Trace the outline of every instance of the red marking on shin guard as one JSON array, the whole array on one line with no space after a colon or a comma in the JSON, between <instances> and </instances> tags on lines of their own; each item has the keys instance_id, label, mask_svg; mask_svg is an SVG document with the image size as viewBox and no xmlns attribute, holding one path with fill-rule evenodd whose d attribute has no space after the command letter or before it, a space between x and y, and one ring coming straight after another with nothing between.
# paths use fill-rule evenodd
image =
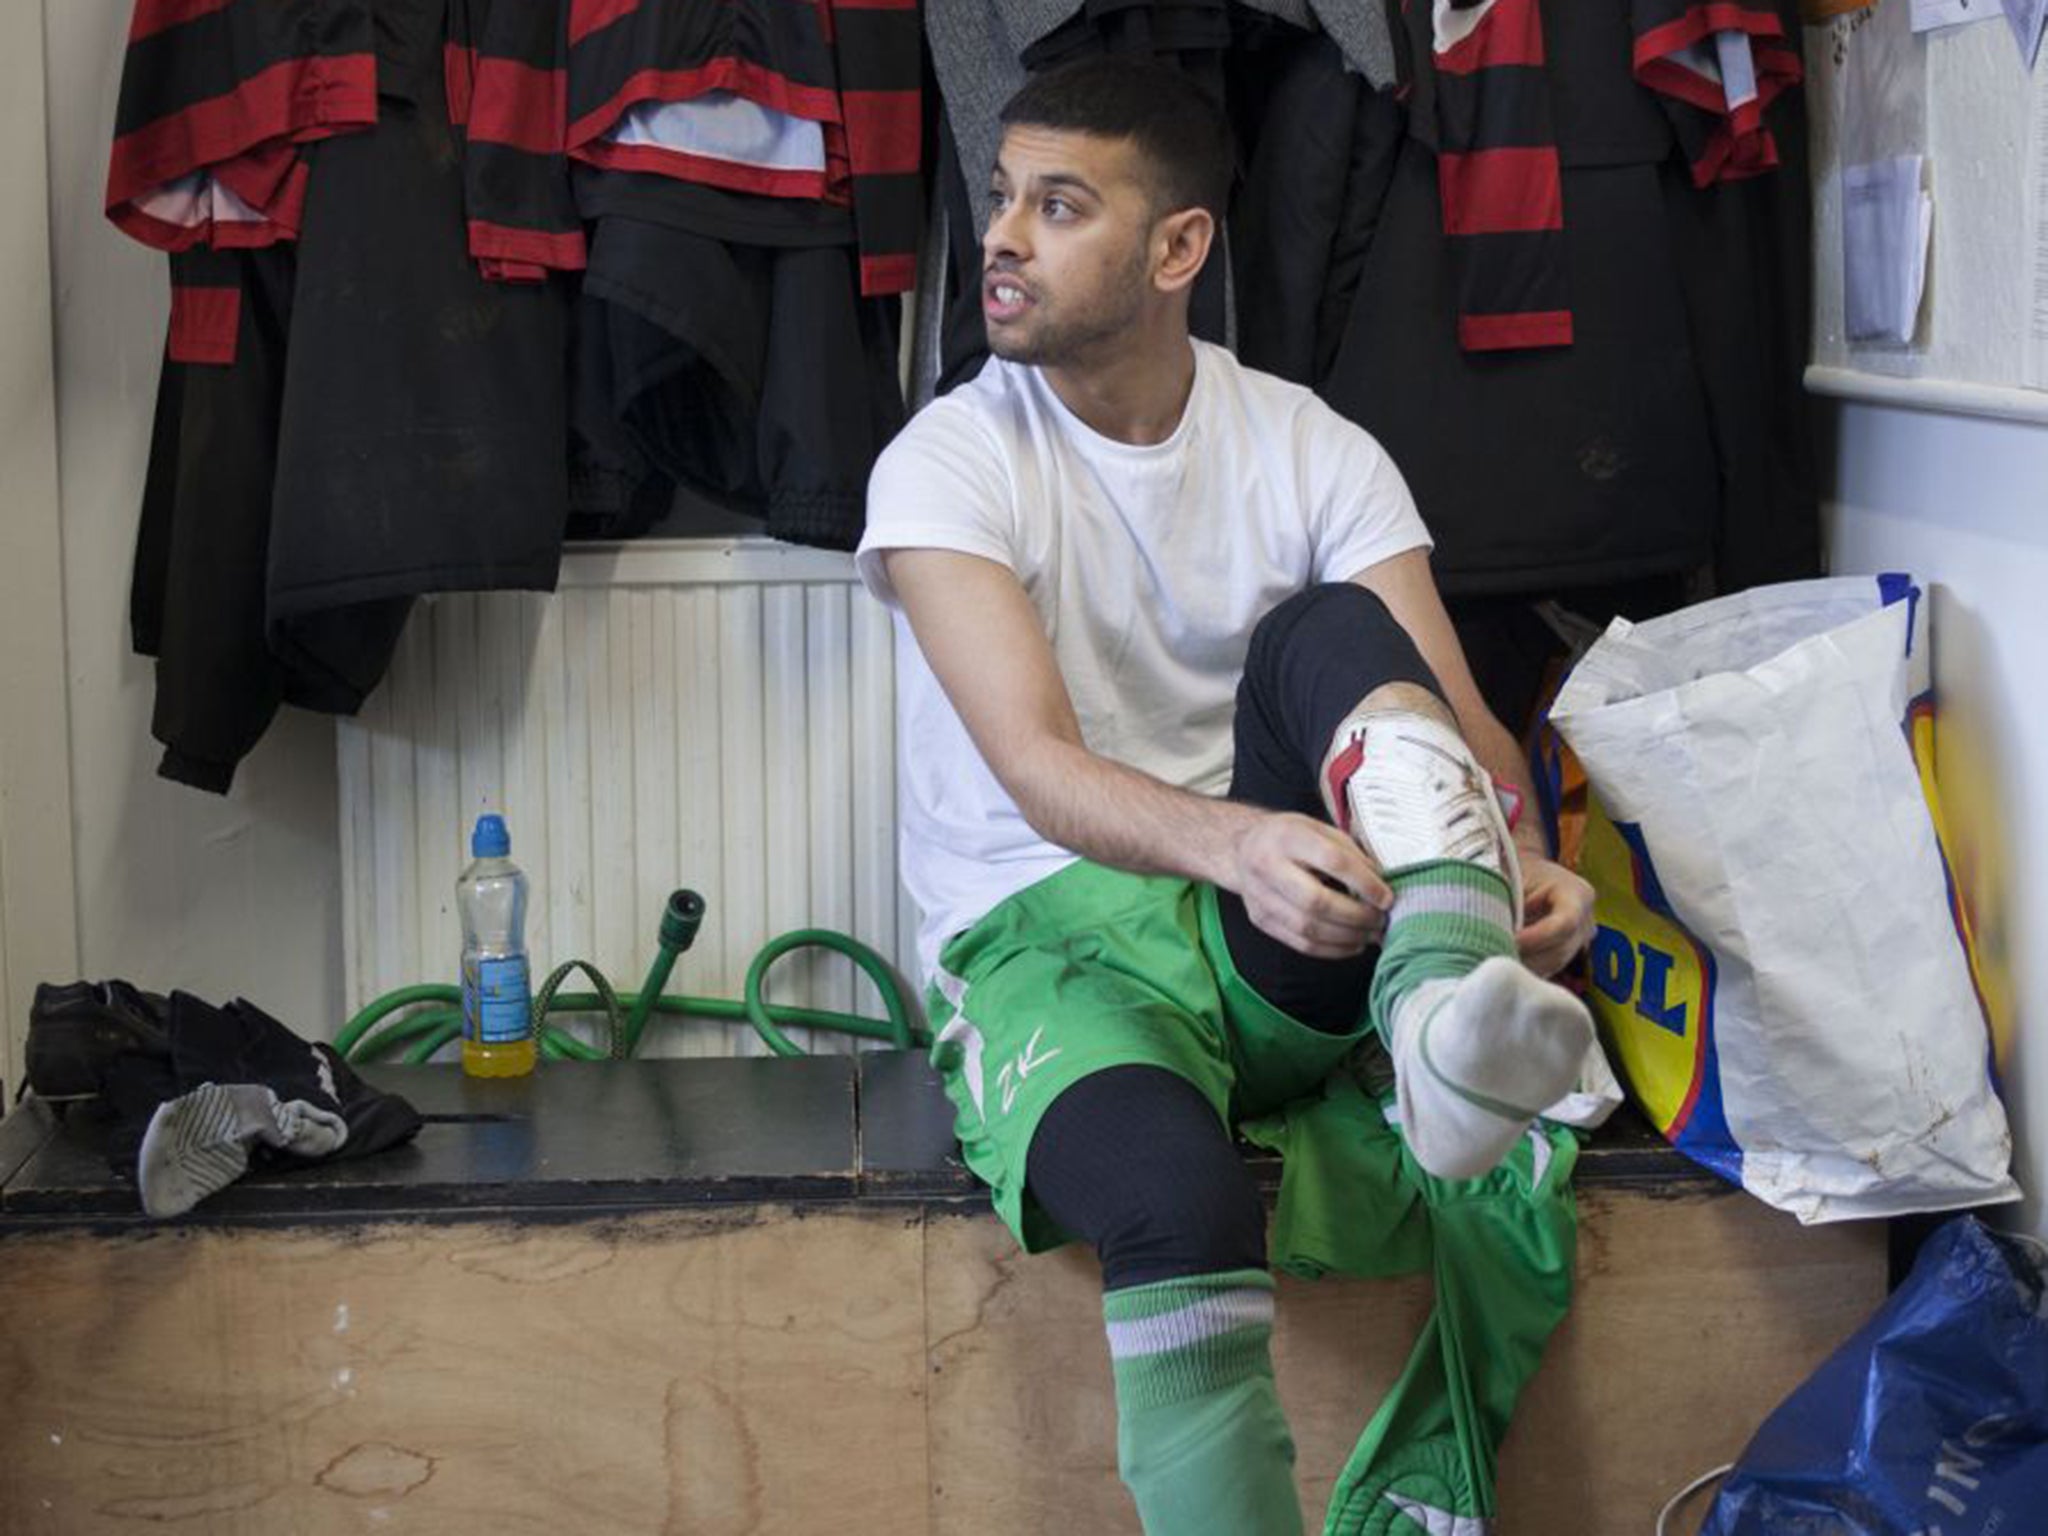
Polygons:
<instances>
[{"instance_id":1,"label":"red marking on shin guard","mask_svg":"<svg viewBox=\"0 0 2048 1536\"><path fill-rule=\"evenodd\" d=\"M1349 833L1351 821L1346 790L1349 779L1362 763L1365 755L1364 741L1362 734L1349 741L1331 760L1326 771L1326 787L1333 814L1340 830Z\"/></svg>"}]
</instances>

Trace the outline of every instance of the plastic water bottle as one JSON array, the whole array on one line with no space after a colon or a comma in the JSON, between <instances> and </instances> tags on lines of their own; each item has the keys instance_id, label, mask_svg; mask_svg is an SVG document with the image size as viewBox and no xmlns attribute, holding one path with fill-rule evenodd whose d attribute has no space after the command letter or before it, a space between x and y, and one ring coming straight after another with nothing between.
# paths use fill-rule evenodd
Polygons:
<instances>
[{"instance_id":1,"label":"plastic water bottle","mask_svg":"<svg viewBox=\"0 0 2048 1536\"><path fill-rule=\"evenodd\" d=\"M473 861L457 882L457 903L464 934L462 958L463 1068L470 1075L484 1077L518 1076L532 1072L536 1056L531 1017L531 978L523 931L528 890L526 876L511 862L509 833L501 815L480 815L471 837Z\"/></svg>"}]
</instances>

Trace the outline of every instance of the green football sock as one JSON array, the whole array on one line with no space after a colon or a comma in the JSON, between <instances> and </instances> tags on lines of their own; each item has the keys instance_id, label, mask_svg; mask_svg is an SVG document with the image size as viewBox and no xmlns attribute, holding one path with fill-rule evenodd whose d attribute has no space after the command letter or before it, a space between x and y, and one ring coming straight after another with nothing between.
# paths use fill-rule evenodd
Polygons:
<instances>
[{"instance_id":1,"label":"green football sock","mask_svg":"<svg viewBox=\"0 0 2048 1536\"><path fill-rule=\"evenodd\" d=\"M1396 1072L1398 1115L1409 1147L1426 1172L1444 1179L1476 1178L1493 1168L1538 1115L1572 1088L1592 1039L1590 1018L1579 999L1528 971L1516 957L1510 889L1498 873L1480 864L1445 858L1384 872L1395 896L1370 995L1370 1017L1386 1044Z\"/></svg>"},{"instance_id":2,"label":"green football sock","mask_svg":"<svg viewBox=\"0 0 2048 1536\"><path fill-rule=\"evenodd\" d=\"M1174 1279L1105 1293L1104 1309L1114 1372L1119 1425L1119 1466L1149 1536L1299 1536L1302 1518L1292 1476L1294 1448L1275 1390L1270 1354L1274 1281L1263 1270L1238 1270Z\"/></svg>"},{"instance_id":3,"label":"green football sock","mask_svg":"<svg viewBox=\"0 0 2048 1536\"><path fill-rule=\"evenodd\" d=\"M1442 858L1382 873L1394 896L1382 950L1373 975L1369 1014L1374 1025L1391 1044L1392 1014L1398 1002L1424 980L1462 978L1490 956L1515 956L1512 900L1505 879L1481 863Z\"/></svg>"}]
</instances>

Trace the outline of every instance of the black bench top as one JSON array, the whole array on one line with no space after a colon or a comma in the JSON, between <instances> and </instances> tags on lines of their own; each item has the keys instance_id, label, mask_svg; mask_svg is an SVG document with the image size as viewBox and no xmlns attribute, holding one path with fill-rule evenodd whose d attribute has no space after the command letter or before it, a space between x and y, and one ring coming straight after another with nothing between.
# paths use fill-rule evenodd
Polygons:
<instances>
[{"instance_id":1,"label":"black bench top","mask_svg":"<svg viewBox=\"0 0 2048 1536\"><path fill-rule=\"evenodd\" d=\"M186 1221L261 1222L482 1217L556 1219L721 1203L907 1201L986 1205L985 1191L960 1162L948 1105L922 1052L866 1052L853 1057L649 1059L615 1063L544 1062L530 1078L473 1080L453 1066L367 1066L364 1078L413 1102L427 1121L416 1141L363 1159L254 1172L201 1204ZM144 1221L134 1187L110 1168L103 1134L84 1113L63 1120L31 1098L0 1121L0 1233L67 1225L120 1226ZM1625 1108L1588 1144L1577 1172L1581 1186L1631 1186L1658 1194L1724 1186L1664 1144L1637 1115ZM1278 1186L1278 1158L1249 1150L1253 1171L1268 1188Z\"/></svg>"}]
</instances>

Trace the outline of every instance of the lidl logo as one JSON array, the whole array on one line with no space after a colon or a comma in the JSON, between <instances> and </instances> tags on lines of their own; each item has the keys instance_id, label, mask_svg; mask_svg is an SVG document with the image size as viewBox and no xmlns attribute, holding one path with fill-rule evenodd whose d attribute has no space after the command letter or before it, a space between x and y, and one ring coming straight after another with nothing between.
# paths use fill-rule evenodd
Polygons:
<instances>
[{"instance_id":1,"label":"lidl logo","mask_svg":"<svg viewBox=\"0 0 2048 1536\"><path fill-rule=\"evenodd\" d=\"M1595 988L1614 1005L1632 1008L1635 1016L1682 1038L1686 1034L1691 1005L1675 997L1677 957L1643 940L1634 940L1614 927L1599 925L1590 949L1591 979Z\"/></svg>"},{"instance_id":2,"label":"lidl logo","mask_svg":"<svg viewBox=\"0 0 2048 1536\"><path fill-rule=\"evenodd\" d=\"M1595 796L1590 796L1580 871L1595 885L1597 929L1590 951L1591 1002L1632 1094L1662 1134L1695 1157L1729 1176L1740 1155L1728 1137L1721 1107L1713 1033L1716 971L1712 953L1680 922L1665 895L1638 827L1611 820Z\"/></svg>"}]
</instances>

